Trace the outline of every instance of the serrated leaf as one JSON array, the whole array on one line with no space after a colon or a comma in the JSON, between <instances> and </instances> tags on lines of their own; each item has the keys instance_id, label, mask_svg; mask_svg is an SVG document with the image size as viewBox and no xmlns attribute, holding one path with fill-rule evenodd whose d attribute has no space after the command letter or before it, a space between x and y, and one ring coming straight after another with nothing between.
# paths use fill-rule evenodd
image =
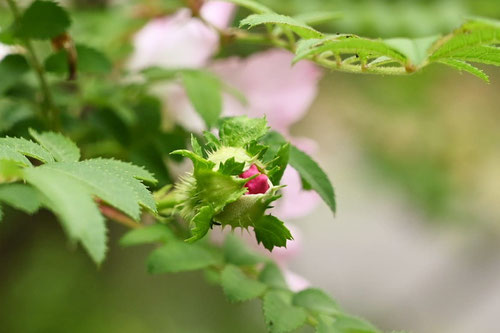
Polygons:
<instances>
[{"instance_id":1,"label":"serrated leaf","mask_svg":"<svg viewBox=\"0 0 500 333\"><path fill-rule=\"evenodd\" d=\"M292 331L302 326L306 322L307 315L304 309L291 305L291 295L289 292L279 291L269 291L264 295L263 304L263 309L264 315L268 328L271 333L284 333Z\"/></svg>"},{"instance_id":2,"label":"serrated leaf","mask_svg":"<svg viewBox=\"0 0 500 333\"><path fill-rule=\"evenodd\" d=\"M243 171L245 164L244 162L236 162L235 158L231 157L224 162L221 162L218 169L219 172L226 175L240 175Z\"/></svg>"},{"instance_id":3,"label":"serrated leaf","mask_svg":"<svg viewBox=\"0 0 500 333\"><path fill-rule=\"evenodd\" d=\"M139 228L130 231L125 234L120 240L120 245L127 247L130 246L140 245L149 243L164 242L171 240L175 238L175 236L170 229L166 226L162 224L157 223L152 225Z\"/></svg>"},{"instance_id":4,"label":"serrated leaf","mask_svg":"<svg viewBox=\"0 0 500 333\"><path fill-rule=\"evenodd\" d=\"M23 38L38 39L49 39L57 36L65 32L70 27L71 21L69 15L60 5L53 1L35 0L25 11L18 22L17 35Z\"/></svg>"},{"instance_id":5,"label":"serrated leaf","mask_svg":"<svg viewBox=\"0 0 500 333\"><path fill-rule=\"evenodd\" d=\"M313 190L317 192L335 214L336 206L334 190L328 177L315 161L311 159L308 155L294 146L290 146L290 155L289 164L298 171L302 178L310 185Z\"/></svg>"},{"instance_id":6,"label":"serrated leaf","mask_svg":"<svg viewBox=\"0 0 500 333\"><path fill-rule=\"evenodd\" d=\"M0 93L2 93L20 80L29 70L29 66L24 56L19 54L9 54L3 58L0 62Z\"/></svg>"},{"instance_id":7,"label":"serrated leaf","mask_svg":"<svg viewBox=\"0 0 500 333\"><path fill-rule=\"evenodd\" d=\"M195 168L199 168L212 169L215 165L216 164L191 151L183 149L179 150L176 150L170 153L172 155L178 155L189 158L193 163L195 167Z\"/></svg>"},{"instance_id":8,"label":"serrated leaf","mask_svg":"<svg viewBox=\"0 0 500 333\"><path fill-rule=\"evenodd\" d=\"M163 273L171 273L201 269L217 264L218 260L209 250L197 244L190 244L180 241L171 241L163 246L153 251L149 257L147 263L149 272L154 274Z\"/></svg>"},{"instance_id":9,"label":"serrated leaf","mask_svg":"<svg viewBox=\"0 0 500 333\"><path fill-rule=\"evenodd\" d=\"M211 206L214 210L215 213L219 213L226 205L239 199L247 190L244 186L246 180L239 179L210 170L197 170L194 175L196 180L197 192L201 201L206 204Z\"/></svg>"},{"instance_id":10,"label":"serrated leaf","mask_svg":"<svg viewBox=\"0 0 500 333\"><path fill-rule=\"evenodd\" d=\"M18 165L25 166L25 167L32 166L31 162L22 154L11 148L6 146L1 146L0 144L0 160L5 161L10 161L15 162L17 166Z\"/></svg>"},{"instance_id":11,"label":"serrated leaf","mask_svg":"<svg viewBox=\"0 0 500 333\"><path fill-rule=\"evenodd\" d=\"M282 145L276 154L274 160L268 165L268 169L272 170L268 174L270 180L272 184L276 185L280 184L281 179L283 175L288 164L290 152L290 143L286 143Z\"/></svg>"},{"instance_id":12,"label":"serrated leaf","mask_svg":"<svg viewBox=\"0 0 500 333\"><path fill-rule=\"evenodd\" d=\"M202 71L189 70L191 71L182 71L182 79L188 97L197 113L201 116L208 128L213 127L217 122L222 111L222 106L221 85L219 80L213 74Z\"/></svg>"},{"instance_id":13,"label":"serrated leaf","mask_svg":"<svg viewBox=\"0 0 500 333\"><path fill-rule=\"evenodd\" d=\"M12 182L10 181L22 180L23 174L21 166L27 166L20 162L17 162L11 158L4 159L5 149L0 149L0 182ZM17 152L11 150L14 154L18 154ZM24 156L19 154L22 158L26 158Z\"/></svg>"},{"instance_id":14,"label":"serrated leaf","mask_svg":"<svg viewBox=\"0 0 500 333\"><path fill-rule=\"evenodd\" d=\"M228 2L236 4L240 6L248 9L256 13L272 13L273 11L269 8L255 1L249 0L225 0L223 1Z\"/></svg>"},{"instance_id":15,"label":"serrated leaf","mask_svg":"<svg viewBox=\"0 0 500 333\"><path fill-rule=\"evenodd\" d=\"M42 146L51 153L55 160L61 162L77 162L80 158L80 151L76 144L66 137L59 133L49 132L39 133L32 129L30 129L29 132L32 137Z\"/></svg>"},{"instance_id":16,"label":"serrated leaf","mask_svg":"<svg viewBox=\"0 0 500 333\"><path fill-rule=\"evenodd\" d=\"M36 187L44 196L43 201L44 205L51 209L58 217L69 237L81 242L93 260L99 265L104 259L106 251L106 229L104 220L93 200L91 193L81 183L66 175L49 168L43 166L35 168L26 168L24 171L26 181Z\"/></svg>"},{"instance_id":17,"label":"serrated leaf","mask_svg":"<svg viewBox=\"0 0 500 333\"><path fill-rule=\"evenodd\" d=\"M465 71L485 81L485 82L489 82L489 78L487 74L486 74L481 70L463 61L454 59L440 59L439 62L459 70L461 71Z\"/></svg>"},{"instance_id":18,"label":"serrated leaf","mask_svg":"<svg viewBox=\"0 0 500 333\"><path fill-rule=\"evenodd\" d=\"M438 36L433 36L415 39L403 38L396 38L388 39L384 40L384 43L403 54L409 59L411 64L417 67L423 64L427 59L429 55L429 49L435 42L435 41L442 36L436 35Z\"/></svg>"},{"instance_id":19,"label":"serrated leaf","mask_svg":"<svg viewBox=\"0 0 500 333\"><path fill-rule=\"evenodd\" d=\"M224 145L234 147L242 147L264 136L268 131L267 122L265 118L249 118L246 116L240 116L238 117L224 118L219 130L219 135L221 140Z\"/></svg>"},{"instance_id":20,"label":"serrated leaf","mask_svg":"<svg viewBox=\"0 0 500 333\"><path fill-rule=\"evenodd\" d=\"M282 272L278 266L273 262L268 262L261 271L259 275L259 280L269 286L273 288L286 290L288 287Z\"/></svg>"},{"instance_id":21,"label":"serrated leaf","mask_svg":"<svg viewBox=\"0 0 500 333\"><path fill-rule=\"evenodd\" d=\"M35 213L39 208L41 204L39 194L33 187L23 184L12 183L14 184L0 184L0 201L9 205L15 208L23 211L29 214Z\"/></svg>"},{"instance_id":22,"label":"serrated leaf","mask_svg":"<svg viewBox=\"0 0 500 333\"><path fill-rule=\"evenodd\" d=\"M112 69L112 65L109 59L100 51L91 47L82 44L78 44L75 46L77 57L77 71L82 73L99 74L106 74ZM68 54L64 49L48 56L44 62L44 67L46 71L60 74L64 74L68 72L69 65L68 64Z\"/></svg>"},{"instance_id":23,"label":"serrated leaf","mask_svg":"<svg viewBox=\"0 0 500 333\"><path fill-rule=\"evenodd\" d=\"M193 218L190 223L191 227L191 231L192 237L186 239L186 242L191 243L196 241L202 238L206 235L210 228L212 224L212 219L214 215L214 209L210 206L203 206L199 211Z\"/></svg>"},{"instance_id":24,"label":"serrated leaf","mask_svg":"<svg viewBox=\"0 0 500 333\"><path fill-rule=\"evenodd\" d=\"M153 184L157 183L156 177L147 170L141 166L138 166L134 164L118 160L112 159L107 159L98 158L90 160L99 167L104 167L111 170L116 173L120 174L124 177L133 178L147 182Z\"/></svg>"},{"instance_id":25,"label":"serrated leaf","mask_svg":"<svg viewBox=\"0 0 500 333\"><path fill-rule=\"evenodd\" d=\"M320 289L313 288L309 288L301 291L297 293L293 296L293 304L304 308L315 313L320 313L328 315L334 315L339 313L339 309L335 301L328 295Z\"/></svg>"},{"instance_id":26,"label":"serrated leaf","mask_svg":"<svg viewBox=\"0 0 500 333\"><path fill-rule=\"evenodd\" d=\"M239 302L251 300L263 294L266 289L266 285L247 276L238 267L231 265L226 265L221 274L220 283L227 298L232 302Z\"/></svg>"},{"instance_id":27,"label":"serrated leaf","mask_svg":"<svg viewBox=\"0 0 500 333\"><path fill-rule=\"evenodd\" d=\"M215 150L221 147L221 143L219 139L212 133L207 131L204 131L203 134L204 137L207 142L207 143L206 147L212 150Z\"/></svg>"},{"instance_id":28,"label":"serrated leaf","mask_svg":"<svg viewBox=\"0 0 500 333\"><path fill-rule=\"evenodd\" d=\"M249 249L247 245L243 243L243 241L232 234L228 234L226 237L223 248L225 260L229 263L240 266L253 265L270 260L261 255Z\"/></svg>"},{"instance_id":29,"label":"serrated leaf","mask_svg":"<svg viewBox=\"0 0 500 333\"><path fill-rule=\"evenodd\" d=\"M191 135L191 145L194 153L198 155L203 157L203 150L199 142L196 137L192 134Z\"/></svg>"},{"instance_id":30,"label":"serrated leaf","mask_svg":"<svg viewBox=\"0 0 500 333\"><path fill-rule=\"evenodd\" d=\"M323 34L311 27L306 24L291 17L274 13L264 13L262 14L255 14L251 15L240 21L240 27L249 26L247 27L251 28L258 25L267 24L276 24L291 30L301 37L306 38L318 38L323 36Z\"/></svg>"},{"instance_id":31,"label":"serrated leaf","mask_svg":"<svg viewBox=\"0 0 500 333\"><path fill-rule=\"evenodd\" d=\"M258 243L262 243L267 250L271 251L275 247L286 247L286 240L292 240L293 238L289 230L285 227L284 223L277 218L268 214L267 216L262 216L254 225L254 229Z\"/></svg>"},{"instance_id":32,"label":"serrated leaf","mask_svg":"<svg viewBox=\"0 0 500 333\"><path fill-rule=\"evenodd\" d=\"M41 146L29 140L22 138L4 137L6 138L0 138L0 151L5 147L9 148L19 153L24 155L38 160L44 163L54 162L53 156L45 149Z\"/></svg>"},{"instance_id":33,"label":"serrated leaf","mask_svg":"<svg viewBox=\"0 0 500 333\"><path fill-rule=\"evenodd\" d=\"M450 56L451 58L459 60L486 64L500 66L500 48L492 46L478 46L470 48L464 50L460 50L453 52Z\"/></svg>"}]
</instances>

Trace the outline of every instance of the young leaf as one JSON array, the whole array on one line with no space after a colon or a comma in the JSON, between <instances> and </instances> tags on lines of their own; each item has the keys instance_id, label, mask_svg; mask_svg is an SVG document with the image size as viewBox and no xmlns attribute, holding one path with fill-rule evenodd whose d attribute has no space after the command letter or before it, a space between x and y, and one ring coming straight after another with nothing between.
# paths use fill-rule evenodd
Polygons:
<instances>
[{"instance_id":1,"label":"young leaf","mask_svg":"<svg viewBox=\"0 0 500 333\"><path fill-rule=\"evenodd\" d=\"M242 147L261 138L267 133L268 129L266 118L249 118L245 116L238 117L224 118L219 130L219 135L221 140L224 145L235 147Z\"/></svg>"},{"instance_id":2,"label":"young leaf","mask_svg":"<svg viewBox=\"0 0 500 333\"><path fill-rule=\"evenodd\" d=\"M433 36L415 39L401 38L396 38L388 39L384 40L384 43L396 50L405 55L411 65L417 67L423 64L427 59L429 55L429 50L430 48L440 36L439 35Z\"/></svg>"},{"instance_id":3,"label":"young leaf","mask_svg":"<svg viewBox=\"0 0 500 333\"><path fill-rule=\"evenodd\" d=\"M55 160L59 162L77 162L80 158L80 151L76 144L69 139L62 135L58 133L51 132L47 132L39 133L32 129L30 129L29 132L32 137L42 146L51 153Z\"/></svg>"},{"instance_id":4,"label":"young leaf","mask_svg":"<svg viewBox=\"0 0 500 333\"><path fill-rule=\"evenodd\" d=\"M220 282L224 292L229 300L232 302L238 302L247 301L260 296L266 289L266 285L247 276L237 267L229 264L224 269L221 274L221 278Z\"/></svg>"},{"instance_id":5,"label":"young leaf","mask_svg":"<svg viewBox=\"0 0 500 333\"><path fill-rule=\"evenodd\" d=\"M262 216L254 225L254 229L258 243L262 243L267 250L271 251L275 247L286 247L286 240L292 240L293 238L289 230L285 227L284 223L277 218L268 214L267 216Z\"/></svg>"},{"instance_id":6,"label":"young leaf","mask_svg":"<svg viewBox=\"0 0 500 333\"><path fill-rule=\"evenodd\" d=\"M104 259L106 250L106 229L104 220L93 200L91 193L79 182L68 176L53 169L42 166L35 168L26 168L24 171L26 181L36 187L44 196L43 201L44 205L51 209L58 217L70 238L80 240L93 260L99 265Z\"/></svg>"},{"instance_id":7,"label":"young leaf","mask_svg":"<svg viewBox=\"0 0 500 333\"><path fill-rule=\"evenodd\" d=\"M452 53L451 57L458 60L465 61L487 64L493 65L500 66L500 48L493 46L477 46L463 50L459 50Z\"/></svg>"},{"instance_id":8,"label":"young leaf","mask_svg":"<svg viewBox=\"0 0 500 333\"><path fill-rule=\"evenodd\" d=\"M23 38L40 39L49 39L57 36L65 32L69 27L71 22L68 13L58 4L52 1L36 0L28 7L20 18L17 33L17 35Z\"/></svg>"},{"instance_id":9,"label":"young leaf","mask_svg":"<svg viewBox=\"0 0 500 333\"><path fill-rule=\"evenodd\" d=\"M223 248L225 260L229 263L240 266L253 265L263 262L267 261L268 259L264 257L249 249L246 244L243 243L241 239L232 234L228 234L226 237Z\"/></svg>"},{"instance_id":10,"label":"young leaf","mask_svg":"<svg viewBox=\"0 0 500 333\"><path fill-rule=\"evenodd\" d=\"M163 273L171 273L195 270L208 267L217 264L218 260L210 251L203 247L196 244L190 244L180 241L170 241L163 246L153 251L149 257L147 263L149 272L154 274Z\"/></svg>"},{"instance_id":11,"label":"young leaf","mask_svg":"<svg viewBox=\"0 0 500 333\"><path fill-rule=\"evenodd\" d=\"M314 161L305 153L294 146L290 146L290 159L289 161L290 165L296 169L304 180L310 185L312 189L316 191L335 214L336 206L334 190L328 177L315 161Z\"/></svg>"},{"instance_id":12,"label":"young leaf","mask_svg":"<svg viewBox=\"0 0 500 333\"><path fill-rule=\"evenodd\" d=\"M463 61L454 59L440 59L439 62L459 70L468 72L473 75L485 81L485 82L489 82L489 78L487 74L486 74L481 70Z\"/></svg>"},{"instance_id":13,"label":"young leaf","mask_svg":"<svg viewBox=\"0 0 500 333\"><path fill-rule=\"evenodd\" d=\"M239 199L247 190L244 186L245 180L237 179L231 176L221 174L211 170L200 170L195 172L194 177L195 177L200 200L204 203L211 206L214 209L215 213L219 213L226 205Z\"/></svg>"},{"instance_id":14,"label":"young leaf","mask_svg":"<svg viewBox=\"0 0 500 333\"><path fill-rule=\"evenodd\" d=\"M129 246L140 245L150 243L162 242L166 242L175 238L175 236L170 229L166 226L162 224L157 223L152 225L132 230L125 234L120 240L120 245L127 247Z\"/></svg>"},{"instance_id":15,"label":"young leaf","mask_svg":"<svg viewBox=\"0 0 500 333\"><path fill-rule=\"evenodd\" d=\"M332 325L334 328L334 332L346 332L367 333L380 333L382 332L368 322L361 319L343 314L339 314L335 316L335 319Z\"/></svg>"},{"instance_id":16,"label":"young leaf","mask_svg":"<svg viewBox=\"0 0 500 333\"><path fill-rule=\"evenodd\" d=\"M247 27L251 28L258 25L267 24L276 24L288 28L294 32L301 37L306 38L318 38L323 37L323 34L315 29L300 21L296 20L291 17L278 14L274 13L264 13L262 14L255 14L251 15L240 21L240 27L249 26Z\"/></svg>"},{"instance_id":17,"label":"young leaf","mask_svg":"<svg viewBox=\"0 0 500 333\"><path fill-rule=\"evenodd\" d=\"M203 157L203 150L201 146L196 137L192 134L191 135L191 144L193 151L195 154L200 156Z\"/></svg>"},{"instance_id":18,"label":"young leaf","mask_svg":"<svg viewBox=\"0 0 500 333\"><path fill-rule=\"evenodd\" d=\"M211 169L216 165L212 162L207 160L194 152L188 150L182 149L180 150L176 150L170 153L172 155L178 155L189 158L193 163L196 169L197 168L202 168Z\"/></svg>"},{"instance_id":19,"label":"young leaf","mask_svg":"<svg viewBox=\"0 0 500 333\"><path fill-rule=\"evenodd\" d=\"M289 292L281 291L270 291L265 294L263 301L263 309L264 315L268 328L271 333L285 333L297 329L305 323L307 315L304 309L295 306L291 304L291 295Z\"/></svg>"},{"instance_id":20,"label":"young leaf","mask_svg":"<svg viewBox=\"0 0 500 333\"><path fill-rule=\"evenodd\" d=\"M245 164L244 162L236 162L234 157L232 157L223 162L221 162L218 171L226 175L240 175L243 171Z\"/></svg>"},{"instance_id":21,"label":"young leaf","mask_svg":"<svg viewBox=\"0 0 500 333\"><path fill-rule=\"evenodd\" d=\"M77 56L77 71L82 73L101 74L106 74L112 69L112 65L109 59L103 53L98 50L88 46L80 44L75 45ZM53 54L46 58L44 64L46 71L60 74L64 74L68 72L68 53L64 50L62 50Z\"/></svg>"},{"instance_id":22,"label":"young leaf","mask_svg":"<svg viewBox=\"0 0 500 333\"><path fill-rule=\"evenodd\" d=\"M41 204L39 194L33 187L23 184L12 183L14 184L0 184L0 201L9 205L15 208L23 211L29 214L35 213L39 208Z\"/></svg>"},{"instance_id":23,"label":"young leaf","mask_svg":"<svg viewBox=\"0 0 500 333\"><path fill-rule=\"evenodd\" d=\"M271 171L268 174L270 181L275 185L279 184L287 166L289 161L290 149L290 143L286 143L281 146L276 155L275 159L270 163L268 167Z\"/></svg>"},{"instance_id":24,"label":"young leaf","mask_svg":"<svg viewBox=\"0 0 500 333\"><path fill-rule=\"evenodd\" d=\"M19 153L38 160L44 163L53 162L54 160L53 156L45 149L39 145L29 140L22 138L15 138L7 137L5 138L0 138L0 149L9 148Z\"/></svg>"},{"instance_id":25,"label":"young leaf","mask_svg":"<svg viewBox=\"0 0 500 333\"><path fill-rule=\"evenodd\" d=\"M334 315L339 313L339 309L335 301L328 295L319 289L314 288L310 288L301 291L295 294L292 301L294 305L299 306L316 313L322 313L328 315Z\"/></svg>"},{"instance_id":26,"label":"young leaf","mask_svg":"<svg viewBox=\"0 0 500 333\"><path fill-rule=\"evenodd\" d=\"M29 70L29 66L24 56L19 54L9 54L3 58L0 62L0 77L2 78L0 81L0 94L5 91L20 80Z\"/></svg>"},{"instance_id":27,"label":"young leaf","mask_svg":"<svg viewBox=\"0 0 500 333\"><path fill-rule=\"evenodd\" d=\"M191 221L191 231L192 237L186 239L186 242L191 243L198 240L202 238L206 235L210 228L212 224L212 220L214 213L214 211L211 206L203 206L199 211L193 218Z\"/></svg>"},{"instance_id":28,"label":"young leaf","mask_svg":"<svg viewBox=\"0 0 500 333\"><path fill-rule=\"evenodd\" d=\"M222 102L220 81L212 74L206 72L190 70L191 71L182 71L182 77L184 86L187 94L194 108L205 122L207 128L211 128L216 124L222 111Z\"/></svg>"}]
</instances>

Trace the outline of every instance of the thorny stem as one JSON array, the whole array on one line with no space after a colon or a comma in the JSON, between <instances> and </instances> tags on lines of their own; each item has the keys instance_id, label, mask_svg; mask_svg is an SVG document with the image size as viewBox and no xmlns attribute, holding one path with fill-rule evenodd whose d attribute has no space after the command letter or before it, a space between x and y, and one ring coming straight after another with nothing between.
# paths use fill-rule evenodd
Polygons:
<instances>
[{"instance_id":1,"label":"thorny stem","mask_svg":"<svg viewBox=\"0 0 500 333\"><path fill-rule=\"evenodd\" d=\"M56 107L42 66L39 60L32 43L28 38L21 38L24 44L28 54L30 61L39 81L43 96L44 102L44 107L42 110L42 115L49 125L54 130L60 130L59 115L59 111ZM20 19L20 13L16 3L14 0L7 0L9 7L13 14L16 21Z\"/></svg>"},{"instance_id":2,"label":"thorny stem","mask_svg":"<svg viewBox=\"0 0 500 333\"><path fill-rule=\"evenodd\" d=\"M113 208L102 204L99 207L99 209L104 216L111 220L124 225L128 227L133 229L137 229L143 227L142 225L136 222L130 218L119 212Z\"/></svg>"}]
</instances>

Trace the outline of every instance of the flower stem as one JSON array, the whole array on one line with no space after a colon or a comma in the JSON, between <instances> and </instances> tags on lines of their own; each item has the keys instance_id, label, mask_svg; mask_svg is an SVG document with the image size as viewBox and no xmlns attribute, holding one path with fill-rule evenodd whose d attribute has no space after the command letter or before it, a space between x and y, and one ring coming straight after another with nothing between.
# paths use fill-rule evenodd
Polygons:
<instances>
[{"instance_id":1,"label":"flower stem","mask_svg":"<svg viewBox=\"0 0 500 333\"><path fill-rule=\"evenodd\" d=\"M43 102L44 106L42 110L42 114L44 119L52 130L60 130L59 111L55 105L44 71L43 67L40 62L31 41L27 38L22 38L23 43L27 51L30 62L37 76L43 96ZM15 1L13 0L7 0L10 10L11 10L16 21L20 19L21 15Z\"/></svg>"}]
</instances>

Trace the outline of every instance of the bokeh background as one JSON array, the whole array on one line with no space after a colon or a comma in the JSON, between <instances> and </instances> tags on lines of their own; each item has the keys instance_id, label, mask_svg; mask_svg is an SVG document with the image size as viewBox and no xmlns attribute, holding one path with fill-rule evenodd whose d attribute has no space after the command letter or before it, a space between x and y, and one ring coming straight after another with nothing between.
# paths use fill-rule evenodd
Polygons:
<instances>
[{"instance_id":1,"label":"bokeh background","mask_svg":"<svg viewBox=\"0 0 500 333\"><path fill-rule=\"evenodd\" d=\"M315 156L330 176L337 192L338 212L334 219L326 206L321 205L308 217L295 222L303 232L302 252L290 265L293 270L331 293L345 309L368 319L383 329L428 333L466 333L497 332L500 311L500 146L500 70L493 67L484 68L491 74L491 85L476 78L437 66L408 77L383 77L327 73L322 81L319 95L306 118L294 127L293 133L318 141L319 149ZM53 216L46 212L30 217L7 210L7 217L0 227L0 332L265 332L264 323L257 302L242 305L228 304L219 287L208 284L200 273L153 276L146 274L145 261L149 248L120 249L116 242L125 230L120 226L110 225L110 253L104 265L98 269L82 251L71 247ZM476 15L500 19L500 2L495 0L413 1L300 1L262 1L282 13L293 14L322 9L342 12L342 18L320 28L332 32L350 32L372 37L421 36L450 31L466 17ZM119 19L132 5L122 0L105 6L101 1L79 0L72 2L75 32L96 46L103 46L111 57L129 53L131 45L114 39L114 33L130 23ZM150 1L144 3L169 9L179 5L173 1ZM5 23L8 12L0 6L1 18Z\"/></svg>"}]
</instances>

